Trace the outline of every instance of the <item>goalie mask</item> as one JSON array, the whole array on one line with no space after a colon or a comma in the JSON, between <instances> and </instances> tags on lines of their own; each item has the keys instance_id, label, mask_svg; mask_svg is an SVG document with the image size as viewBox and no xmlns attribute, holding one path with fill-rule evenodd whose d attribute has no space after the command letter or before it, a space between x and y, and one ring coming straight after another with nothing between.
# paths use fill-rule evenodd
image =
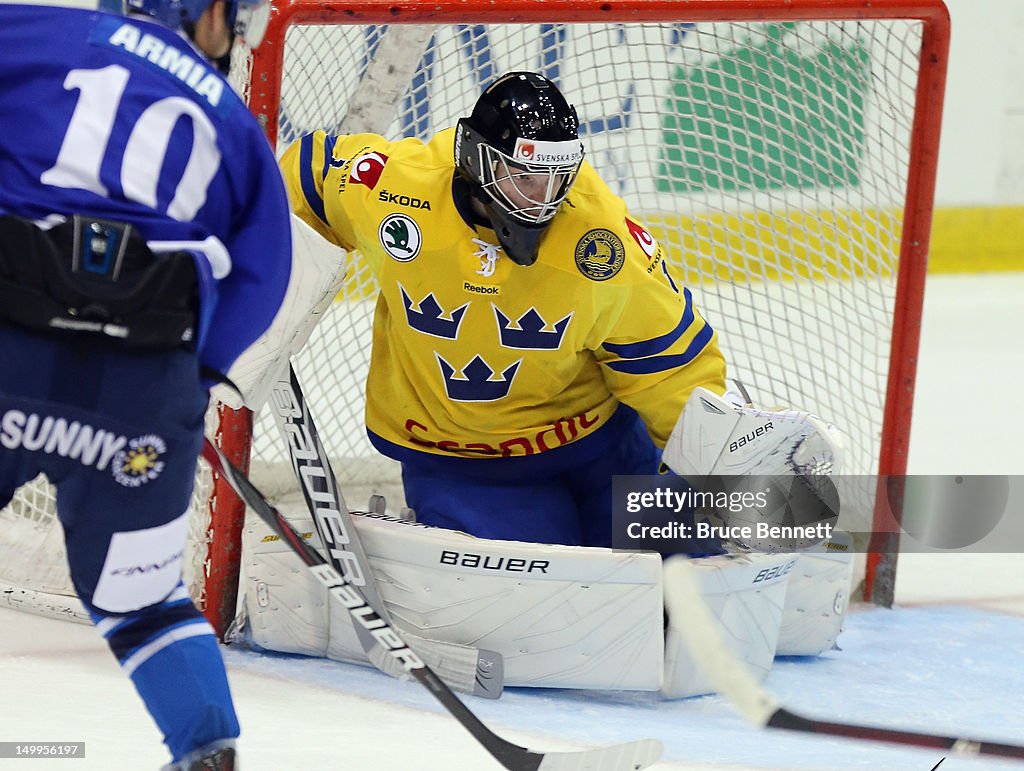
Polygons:
<instances>
[{"instance_id":1,"label":"goalie mask","mask_svg":"<svg viewBox=\"0 0 1024 771\"><path fill-rule=\"evenodd\" d=\"M540 239L566 197L576 177L584 156L582 144L579 139L577 113L552 82L534 73L514 72L501 77L487 88L478 100L470 116L459 121L456 134L455 153L458 172L473 185L475 197L482 203L507 255L518 265L532 265L536 260Z\"/></svg>"}]
</instances>

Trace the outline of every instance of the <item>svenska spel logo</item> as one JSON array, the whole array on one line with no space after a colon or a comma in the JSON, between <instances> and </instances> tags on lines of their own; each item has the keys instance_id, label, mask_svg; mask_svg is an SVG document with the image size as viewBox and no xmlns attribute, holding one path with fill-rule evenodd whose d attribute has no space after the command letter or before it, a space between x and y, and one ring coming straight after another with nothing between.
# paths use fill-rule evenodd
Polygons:
<instances>
[{"instance_id":1,"label":"svenska spel logo","mask_svg":"<svg viewBox=\"0 0 1024 771\"><path fill-rule=\"evenodd\" d=\"M520 140L516 145L514 157L517 159L531 161L535 156L535 146L531 143Z\"/></svg>"},{"instance_id":2,"label":"svenska spel logo","mask_svg":"<svg viewBox=\"0 0 1024 771\"><path fill-rule=\"evenodd\" d=\"M377 184L388 160L388 156L377 152L371 152L360 156L353 161L350 179L353 183L363 185L373 190Z\"/></svg>"}]
</instances>

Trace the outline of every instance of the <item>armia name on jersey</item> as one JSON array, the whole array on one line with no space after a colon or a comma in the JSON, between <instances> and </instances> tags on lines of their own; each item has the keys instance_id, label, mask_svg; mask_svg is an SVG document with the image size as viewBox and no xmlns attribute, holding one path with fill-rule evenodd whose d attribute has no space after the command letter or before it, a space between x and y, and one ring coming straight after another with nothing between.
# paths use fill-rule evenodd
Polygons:
<instances>
[{"instance_id":1,"label":"armia name on jersey","mask_svg":"<svg viewBox=\"0 0 1024 771\"><path fill-rule=\"evenodd\" d=\"M223 95L224 80L207 66L196 58L153 35L143 32L131 23L119 23L116 29L104 41L114 47L122 49L160 68L179 79L214 107L218 106ZM106 36L104 29L109 24L97 28ZM109 21L116 24L116 20Z\"/></svg>"}]
</instances>

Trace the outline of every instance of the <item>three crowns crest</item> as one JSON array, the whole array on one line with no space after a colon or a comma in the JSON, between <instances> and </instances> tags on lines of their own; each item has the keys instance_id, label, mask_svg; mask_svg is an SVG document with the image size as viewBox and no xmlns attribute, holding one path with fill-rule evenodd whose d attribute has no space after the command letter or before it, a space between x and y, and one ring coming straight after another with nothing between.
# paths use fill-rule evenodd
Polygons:
<instances>
[{"instance_id":1,"label":"three crowns crest","mask_svg":"<svg viewBox=\"0 0 1024 771\"><path fill-rule=\"evenodd\" d=\"M494 401L504 398L508 393L522 360L518 360L505 369L497 380L493 379L495 372L479 354L475 355L471 361L462 368L461 375L456 375L456 369L439 354L434 353L441 371L447 395L450 400L465 402Z\"/></svg>"},{"instance_id":2,"label":"three crowns crest","mask_svg":"<svg viewBox=\"0 0 1024 771\"><path fill-rule=\"evenodd\" d=\"M564 333L572 317L572 312L554 324L551 330L544 330L548 324L533 306L513 324L497 307L492 304L497 322L502 346L509 348L537 350L556 350L560 348Z\"/></svg>"},{"instance_id":3,"label":"three crowns crest","mask_svg":"<svg viewBox=\"0 0 1024 771\"><path fill-rule=\"evenodd\" d=\"M408 324L411 328L431 336L453 340L457 339L459 328L465 313L470 304L468 302L448 313L442 308L432 292L417 303L418 310L413 309L414 304L405 289L399 284L400 290Z\"/></svg>"}]
</instances>

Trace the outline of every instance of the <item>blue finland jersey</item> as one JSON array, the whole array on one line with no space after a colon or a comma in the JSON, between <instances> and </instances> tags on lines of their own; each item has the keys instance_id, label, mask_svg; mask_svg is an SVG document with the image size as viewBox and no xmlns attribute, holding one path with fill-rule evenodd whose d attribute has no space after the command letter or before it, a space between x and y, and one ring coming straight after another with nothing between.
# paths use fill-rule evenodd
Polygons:
<instances>
[{"instance_id":1,"label":"blue finland jersey","mask_svg":"<svg viewBox=\"0 0 1024 771\"><path fill-rule=\"evenodd\" d=\"M202 299L199 345L201 363L223 372L266 329L282 301L290 272L291 250L287 200L274 156L256 120L222 77L184 38L153 22L80 9L0 4L0 211L40 221L52 215L82 214L134 224L156 250L190 249L207 255L198 259Z\"/></svg>"}]
</instances>

